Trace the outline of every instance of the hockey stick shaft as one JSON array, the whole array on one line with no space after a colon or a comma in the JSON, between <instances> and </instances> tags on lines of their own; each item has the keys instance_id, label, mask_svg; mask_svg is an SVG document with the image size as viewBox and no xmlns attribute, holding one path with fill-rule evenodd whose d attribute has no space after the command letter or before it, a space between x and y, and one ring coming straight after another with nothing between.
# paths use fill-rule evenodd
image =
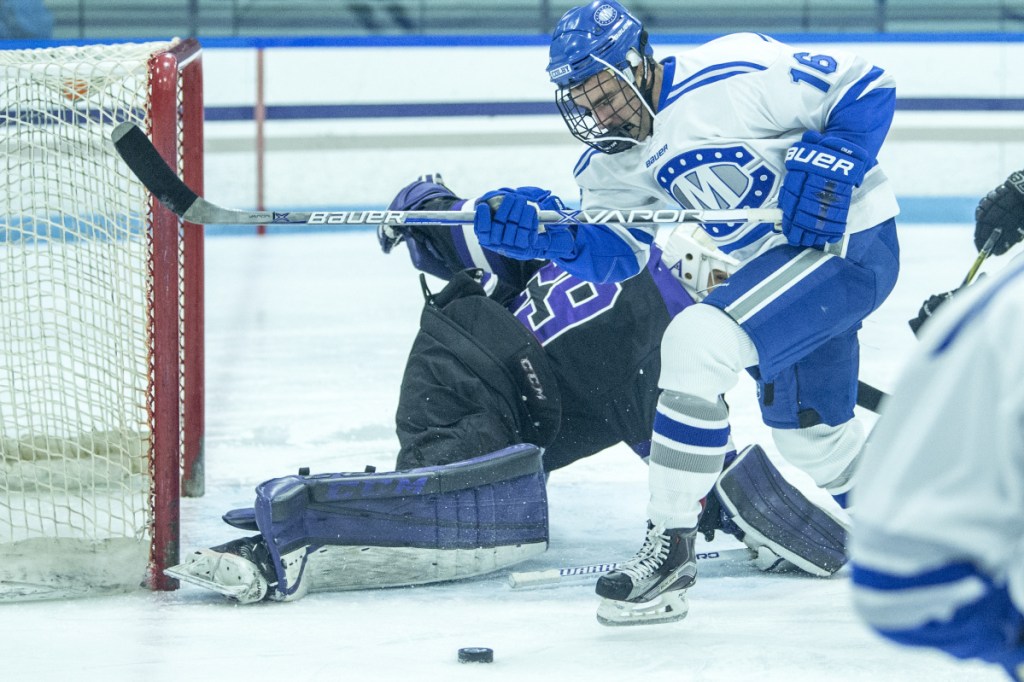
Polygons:
<instances>
[{"instance_id":1,"label":"hockey stick shaft","mask_svg":"<svg viewBox=\"0 0 1024 682\"><path fill-rule=\"evenodd\" d=\"M858 389L856 399L857 405L874 413L879 415L879 408L882 400L888 397L887 393L863 381L858 381Z\"/></svg>"},{"instance_id":2,"label":"hockey stick shaft","mask_svg":"<svg viewBox=\"0 0 1024 682\"><path fill-rule=\"evenodd\" d=\"M369 225L390 224L447 225L473 223L475 211L325 211L303 212L275 211L247 211L222 207L208 201L189 188L165 162L144 132L135 123L123 122L115 128L111 136L115 149L133 173L160 203L186 221L197 224L250 225ZM678 209L659 210L539 211L540 223L647 225L716 222L732 222L781 223L781 211L773 209L700 210Z\"/></svg>"},{"instance_id":3,"label":"hockey stick shaft","mask_svg":"<svg viewBox=\"0 0 1024 682\"><path fill-rule=\"evenodd\" d=\"M509 586L515 589L553 585L595 579L601 575L617 568L621 564L615 563L601 563L588 565L557 568L537 571L511 572L508 577ZM743 548L704 552L697 553L696 557L700 562L715 561L743 561L751 559L753 555L750 549Z\"/></svg>"},{"instance_id":4,"label":"hockey stick shaft","mask_svg":"<svg viewBox=\"0 0 1024 682\"><path fill-rule=\"evenodd\" d=\"M969 270L961 286L962 287L968 285L973 280L984 261L990 255L1002 232L1001 228L995 228L979 251L978 255Z\"/></svg>"}]
</instances>

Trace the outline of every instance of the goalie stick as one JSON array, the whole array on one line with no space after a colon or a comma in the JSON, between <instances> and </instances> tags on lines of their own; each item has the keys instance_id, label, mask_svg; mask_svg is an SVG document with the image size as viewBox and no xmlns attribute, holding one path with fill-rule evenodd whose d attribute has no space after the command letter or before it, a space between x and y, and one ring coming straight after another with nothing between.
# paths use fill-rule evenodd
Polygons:
<instances>
[{"instance_id":1,"label":"goalie stick","mask_svg":"<svg viewBox=\"0 0 1024 682\"><path fill-rule=\"evenodd\" d=\"M565 567L534 571L510 572L508 579L509 587L516 589L560 584L596 578L618 567L619 563L600 563L588 565ZM746 561L754 558L754 552L747 548L739 548L726 550L699 552L695 555L700 562L717 561Z\"/></svg>"},{"instance_id":2,"label":"goalie stick","mask_svg":"<svg viewBox=\"0 0 1024 682\"><path fill-rule=\"evenodd\" d=\"M111 139L117 152L135 175L160 203L186 221L197 224L248 225L398 225L402 224L441 225L473 223L475 211L324 211L302 212L276 211L248 211L221 207L199 196L183 182L163 159L144 132L133 122L124 122L114 128ZM781 211L776 209L697 210L680 209L649 210L539 211L540 223L647 225L714 222L732 222L781 223Z\"/></svg>"}]
</instances>

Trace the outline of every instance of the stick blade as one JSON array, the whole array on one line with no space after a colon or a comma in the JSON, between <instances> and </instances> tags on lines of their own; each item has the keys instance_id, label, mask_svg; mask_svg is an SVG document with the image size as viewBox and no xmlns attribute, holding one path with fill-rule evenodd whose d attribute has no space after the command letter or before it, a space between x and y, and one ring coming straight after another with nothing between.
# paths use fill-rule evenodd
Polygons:
<instances>
[{"instance_id":1,"label":"stick blade","mask_svg":"<svg viewBox=\"0 0 1024 682\"><path fill-rule=\"evenodd\" d=\"M114 128L111 134L111 139L117 152L133 173L160 203L179 216L183 216L199 197L176 174L168 165L147 136L134 122L123 122Z\"/></svg>"}]
</instances>

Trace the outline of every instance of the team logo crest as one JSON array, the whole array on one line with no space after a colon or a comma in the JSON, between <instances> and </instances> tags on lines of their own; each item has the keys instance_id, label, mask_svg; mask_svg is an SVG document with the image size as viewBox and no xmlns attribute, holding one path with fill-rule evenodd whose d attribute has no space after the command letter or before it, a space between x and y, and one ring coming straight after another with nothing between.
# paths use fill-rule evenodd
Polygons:
<instances>
[{"instance_id":1,"label":"team logo crest","mask_svg":"<svg viewBox=\"0 0 1024 682\"><path fill-rule=\"evenodd\" d=\"M758 208L767 201L777 178L776 173L760 158L741 145L729 147L695 149L668 159L657 171L657 181L683 208L707 210L750 208ZM743 224L708 224L709 231L715 237L725 237L740 228Z\"/></svg>"},{"instance_id":2,"label":"team logo crest","mask_svg":"<svg viewBox=\"0 0 1024 682\"><path fill-rule=\"evenodd\" d=\"M619 11L607 3L597 8L594 15L594 20L597 25L604 27L608 26L615 22L619 15Z\"/></svg>"}]
</instances>

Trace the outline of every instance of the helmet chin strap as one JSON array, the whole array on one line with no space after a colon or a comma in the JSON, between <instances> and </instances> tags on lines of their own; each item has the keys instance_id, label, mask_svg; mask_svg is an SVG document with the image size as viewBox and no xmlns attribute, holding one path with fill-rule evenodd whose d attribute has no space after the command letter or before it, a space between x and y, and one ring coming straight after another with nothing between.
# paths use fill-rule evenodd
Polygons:
<instances>
[{"instance_id":1,"label":"helmet chin strap","mask_svg":"<svg viewBox=\"0 0 1024 682\"><path fill-rule=\"evenodd\" d=\"M625 72L597 56L591 56L594 60L602 64L622 81L629 85L651 117L652 129L655 116L655 112L651 103L654 82L653 71L650 67L649 61L642 53L646 39L646 31L641 38L640 51L633 49L628 54L627 59L631 68ZM634 127L631 123L617 126L609 131L601 139L614 139L629 143L636 144L641 141L629 134L630 129ZM632 70L641 64L643 68L639 85Z\"/></svg>"}]
</instances>

